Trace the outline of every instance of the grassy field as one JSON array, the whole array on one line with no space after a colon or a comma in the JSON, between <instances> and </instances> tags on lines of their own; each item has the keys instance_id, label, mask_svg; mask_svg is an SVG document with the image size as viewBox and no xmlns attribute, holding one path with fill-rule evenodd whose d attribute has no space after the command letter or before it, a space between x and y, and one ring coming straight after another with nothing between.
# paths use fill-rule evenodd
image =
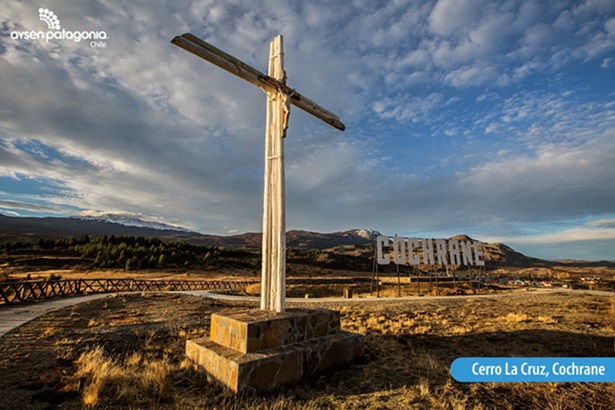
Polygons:
<instances>
[{"instance_id":1,"label":"grassy field","mask_svg":"<svg viewBox=\"0 0 615 410\"><path fill-rule=\"evenodd\" d=\"M338 303L324 301L295 303L288 307L324 307L341 311L343 329L365 334L367 354L363 359L334 371L311 376L294 385L283 387L264 397L230 397L184 359L184 340L208 335L210 314L221 309L255 307L247 302L213 301L197 297L174 294L119 295L67 308L48 314L9 333L0 339L0 409L94 408L217 409L402 409L406 408L479 409L615 409L615 383L506 383L464 384L454 381L449 374L450 363L457 357L480 356L590 356L609 357L614 355L613 298L579 293L561 293L546 295L527 292L506 296L493 296L480 298Z\"/></svg>"}]
</instances>

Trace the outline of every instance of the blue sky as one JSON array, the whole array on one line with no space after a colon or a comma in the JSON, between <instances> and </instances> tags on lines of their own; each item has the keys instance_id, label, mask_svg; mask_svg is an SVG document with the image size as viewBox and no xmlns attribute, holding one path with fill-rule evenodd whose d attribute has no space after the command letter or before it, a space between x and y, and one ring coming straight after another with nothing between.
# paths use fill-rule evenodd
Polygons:
<instances>
[{"instance_id":1,"label":"blue sky","mask_svg":"<svg viewBox=\"0 0 615 410\"><path fill-rule=\"evenodd\" d=\"M265 95L255 87L170 44L172 37L188 31L265 72L270 40L280 32L284 37L288 85L340 116L348 128L342 133L294 108L286 142L287 228L327 232L355 228L371 228L392 236L445 237L463 233L486 242L502 242L529 255L549 259L615 259L615 3L609 0L543 2L526 0L352 1L172 1L10 1L0 12L0 214L27 216L62 216L111 212L132 214L213 234L229 234L261 230ZM54 11L65 31L105 31L105 47L92 47L88 41L24 39L10 33L49 30L37 11L42 7Z\"/></svg>"}]
</instances>

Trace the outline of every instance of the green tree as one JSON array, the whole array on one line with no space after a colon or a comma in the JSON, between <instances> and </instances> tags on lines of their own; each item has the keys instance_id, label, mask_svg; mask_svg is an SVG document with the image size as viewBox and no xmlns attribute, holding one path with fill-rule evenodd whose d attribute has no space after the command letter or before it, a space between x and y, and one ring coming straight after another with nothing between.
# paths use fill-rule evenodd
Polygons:
<instances>
[{"instance_id":1,"label":"green tree","mask_svg":"<svg viewBox=\"0 0 615 410\"><path fill-rule=\"evenodd\" d=\"M166 267L166 261L167 259L165 254L163 253L159 256L158 260L157 265L159 268L163 268Z\"/></svg>"}]
</instances>

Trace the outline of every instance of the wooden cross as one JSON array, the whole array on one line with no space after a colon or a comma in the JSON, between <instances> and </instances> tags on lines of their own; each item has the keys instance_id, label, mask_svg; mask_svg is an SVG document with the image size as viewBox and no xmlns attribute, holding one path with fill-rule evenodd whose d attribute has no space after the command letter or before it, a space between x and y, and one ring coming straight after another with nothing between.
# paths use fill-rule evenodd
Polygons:
<instances>
[{"instance_id":1,"label":"wooden cross","mask_svg":"<svg viewBox=\"0 0 615 410\"><path fill-rule=\"evenodd\" d=\"M267 111L265 155L262 260L261 309L281 312L285 311L286 256L285 219L284 145L282 140L286 135L291 104L342 131L346 128L336 115L323 108L286 85L286 75L283 65L283 40L280 34L271 43L268 76L241 61L191 34L187 33L175 38L170 42L261 88L267 94Z\"/></svg>"}]
</instances>

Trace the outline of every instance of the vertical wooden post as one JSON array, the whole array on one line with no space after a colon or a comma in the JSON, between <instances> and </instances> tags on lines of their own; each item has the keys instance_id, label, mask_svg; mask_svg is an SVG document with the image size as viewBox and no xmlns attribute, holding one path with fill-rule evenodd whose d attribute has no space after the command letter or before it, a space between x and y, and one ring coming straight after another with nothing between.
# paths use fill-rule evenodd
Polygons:
<instances>
[{"instance_id":1,"label":"vertical wooden post","mask_svg":"<svg viewBox=\"0 0 615 410\"><path fill-rule=\"evenodd\" d=\"M320 106L295 90L287 86L283 62L283 37L279 35L271 42L268 76L247 64L189 33L173 38L172 43L204 59L262 89L267 95L267 106L263 227L261 309L281 312L285 312L285 266L286 262L285 225L284 151L283 142L288 124L291 104L340 130L344 130L345 126L336 115Z\"/></svg>"},{"instance_id":2,"label":"vertical wooden post","mask_svg":"<svg viewBox=\"0 0 615 410\"><path fill-rule=\"evenodd\" d=\"M284 140L289 112L289 97L281 89L267 92L267 116L266 131L263 222L262 269L261 302L261 309L285 312L285 264L286 260L285 227L285 191L284 158ZM282 36L278 35L270 44L269 76L285 84L286 77L283 67L283 43Z\"/></svg>"},{"instance_id":3,"label":"vertical wooden post","mask_svg":"<svg viewBox=\"0 0 615 410\"><path fill-rule=\"evenodd\" d=\"M397 279L398 297L401 297L401 285L400 276L399 265L397 264L396 263Z\"/></svg>"},{"instance_id":4,"label":"vertical wooden post","mask_svg":"<svg viewBox=\"0 0 615 410\"><path fill-rule=\"evenodd\" d=\"M374 291L374 282L375 274L377 267L377 244L374 249L373 264L371 280L370 287L370 296L372 296Z\"/></svg>"}]
</instances>

